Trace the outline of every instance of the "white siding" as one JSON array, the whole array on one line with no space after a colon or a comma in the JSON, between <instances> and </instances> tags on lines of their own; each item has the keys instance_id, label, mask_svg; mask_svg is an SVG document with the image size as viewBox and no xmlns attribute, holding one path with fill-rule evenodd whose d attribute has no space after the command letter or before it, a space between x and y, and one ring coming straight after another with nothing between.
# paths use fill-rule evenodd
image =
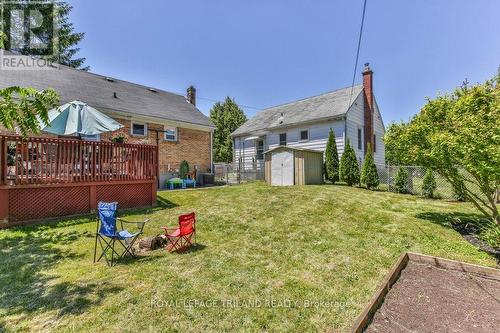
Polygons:
<instances>
[{"instance_id":1,"label":"white siding","mask_svg":"<svg viewBox=\"0 0 500 333\"><path fill-rule=\"evenodd\" d=\"M235 167L239 167L240 156L241 158L242 168L249 170L257 169L259 170L264 168L264 160L256 160L256 140L249 140L245 141L245 139L252 136L247 136L245 137L235 137L233 143L234 143L233 152L234 163ZM268 149L266 145L266 140L264 140L264 152Z\"/></svg>"},{"instance_id":2,"label":"white siding","mask_svg":"<svg viewBox=\"0 0 500 333\"><path fill-rule=\"evenodd\" d=\"M385 165L385 144L383 140L385 133L385 129L383 121L377 104L375 99L374 108L375 106L374 121L374 133L376 137L376 151L374 155L374 159L376 164Z\"/></svg>"},{"instance_id":3,"label":"white siding","mask_svg":"<svg viewBox=\"0 0 500 333\"><path fill-rule=\"evenodd\" d=\"M364 102L363 93L360 93L352 105L347 114L347 138L354 150L359 161L362 161L364 157L363 149L364 147ZM360 129L362 134L361 137L361 149L358 149L358 129Z\"/></svg>"},{"instance_id":4,"label":"white siding","mask_svg":"<svg viewBox=\"0 0 500 333\"><path fill-rule=\"evenodd\" d=\"M288 128L281 130L275 130L266 134L264 140L264 151L275 148L279 145L279 133L287 133L287 146L299 148L310 149L324 152L326 149L326 145L328 138L330 127L334 130L338 152L340 157L344 150L344 140L345 120L337 120L333 121L325 122L297 127ZM236 166L238 166L240 155L244 161L244 168L250 170L255 166L259 171L264 169L264 160L255 160L256 151L255 146L255 140L243 141L248 138L253 136L249 135L244 137L238 137L234 138L234 161ZM309 130L309 139L303 141L299 140L301 130Z\"/></svg>"},{"instance_id":5,"label":"white siding","mask_svg":"<svg viewBox=\"0 0 500 333\"><path fill-rule=\"evenodd\" d=\"M347 136L356 153L358 160L362 161L364 157L364 102L363 94L360 94L349 111L347 117ZM374 123L374 133L376 137L376 151L374 155L375 164L385 164L385 146L383 140L385 128L375 99L374 104L374 115L373 119ZM361 129L361 149L358 148L358 129Z\"/></svg>"},{"instance_id":6,"label":"white siding","mask_svg":"<svg viewBox=\"0 0 500 333\"><path fill-rule=\"evenodd\" d=\"M270 149L276 148L279 144L279 133L287 133L287 146L298 148L310 149L324 152L326 149L326 144L328 139L330 127L334 130L339 155L343 153L344 147L344 120L339 120L335 121L325 122L319 124L307 125L279 130L268 133L267 138L267 142ZM309 130L309 139L304 141L299 140L300 130Z\"/></svg>"}]
</instances>

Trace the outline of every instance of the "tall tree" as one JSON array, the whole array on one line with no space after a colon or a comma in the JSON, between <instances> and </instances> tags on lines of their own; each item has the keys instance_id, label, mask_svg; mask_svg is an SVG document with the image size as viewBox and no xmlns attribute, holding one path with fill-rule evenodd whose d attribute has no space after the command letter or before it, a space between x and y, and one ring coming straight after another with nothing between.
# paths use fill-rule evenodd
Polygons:
<instances>
[{"instance_id":1,"label":"tall tree","mask_svg":"<svg viewBox=\"0 0 500 333\"><path fill-rule=\"evenodd\" d=\"M216 127L214 134L213 148L214 152L214 162L224 162L228 163L232 161L233 157L232 141L231 134L234 131L244 123L247 119L244 113L231 97L226 97L224 103L216 102L210 111L210 118Z\"/></svg>"},{"instance_id":2,"label":"tall tree","mask_svg":"<svg viewBox=\"0 0 500 333\"><path fill-rule=\"evenodd\" d=\"M57 12L58 37L59 39L59 58L54 60L64 65L88 71L90 67L84 65L86 58L84 57L75 57L80 50L77 46L82 39L84 38L85 34L84 32L74 32L74 25L69 20L69 15L73 7L65 2L59 2Z\"/></svg>"},{"instance_id":3,"label":"tall tree","mask_svg":"<svg viewBox=\"0 0 500 333\"><path fill-rule=\"evenodd\" d=\"M372 189L377 188L380 182L376 166L375 164L372 151L370 143L368 143L367 150L364 161L362 167L361 173L361 177L360 182L368 189Z\"/></svg>"},{"instance_id":4,"label":"tall tree","mask_svg":"<svg viewBox=\"0 0 500 333\"><path fill-rule=\"evenodd\" d=\"M395 154L404 164L418 164L436 171L450 182L455 189L459 189L463 196L474 204L476 208L486 216L500 224L499 210L495 201L495 190L500 184L500 75L491 80L471 87L465 84L451 93L429 100L419 113L408 123L401 125L399 132L385 137L386 144L394 148Z\"/></svg>"},{"instance_id":5,"label":"tall tree","mask_svg":"<svg viewBox=\"0 0 500 333\"><path fill-rule=\"evenodd\" d=\"M55 10L47 6L52 4L51 2L29 1L21 1L17 2L8 2L3 5L3 12L2 23L5 31L10 31L12 24L26 26L26 17L23 22L19 18L11 17L11 9L16 9L23 8L27 10L37 10L41 12L43 16L43 21L40 27L36 28L33 32L42 44L47 46L47 48L37 49L30 48L28 39L24 40L23 47L15 47L9 37L2 33L0 38L4 42L2 46L14 52L27 55L38 55L52 62L59 63L71 67L81 69L86 71L91 68L84 65L86 58L76 56L80 49L76 46L83 39L85 34L82 32L74 32L74 26L69 19L69 15L73 7L66 2L62 1L53 2ZM46 49L53 50L55 44L57 47L57 52L51 52L48 56ZM55 21L56 30L53 29Z\"/></svg>"},{"instance_id":6,"label":"tall tree","mask_svg":"<svg viewBox=\"0 0 500 333\"><path fill-rule=\"evenodd\" d=\"M333 129L330 129L327 143L325 153L325 178L335 184L335 182L339 180L339 160L337 148L335 139L335 135Z\"/></svg>"},{"instance_id":7,"label":"tall tree","mask_svg":"<svg viewBox=\"0 0 500 333\"><path fill-rule=\"evenodd\" d=\"M350 186L354 185L359 184L360 179L360 175L359 164L358 164L354 149L353 149L348 140L347 139L346 145L344 149L344 153L342 155L340 163L340 180L346 183Z\"/></svg>"},{"instance_id":8,"label":"tall tree","mask_svg":"<svg viewBox=\"0 0 500 333\"><path fill-rule=\"evenodd\" d=\"M40 92L33 88L10 87L0 90L0 123L9 130L13 130L17 127L21 135L26 136L32 133L37 133L40 131L38 118L42 120L45 124L48 124L48 111L56 106L59 102L59 98L55 90L49 89Z\"/></svg>"}]
</instances>

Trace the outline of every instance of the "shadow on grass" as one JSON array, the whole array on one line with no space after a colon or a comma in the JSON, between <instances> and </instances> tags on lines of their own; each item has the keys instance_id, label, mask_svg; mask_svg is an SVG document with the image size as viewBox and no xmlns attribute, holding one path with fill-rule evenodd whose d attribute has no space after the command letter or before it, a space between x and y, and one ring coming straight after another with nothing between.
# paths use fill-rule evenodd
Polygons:
<instances>
[{"instance_id":1,"label":"shadow on grass","mask_svg":"<svg viewBox=\"0 0 500 333\"><path fill-rule=\"evenodd\" d=\"M120 292L121 288L113 285L108 282L101 284L97 282L74 282L64 281L64 277L48 274L47 270L61 262L71 260L76 263L84 255L76 253L70 250L77 239L94 237L92 233L87 231L54 231L40 230L24 234L16 234L0 239L0 300L0 309L8 316L14 316L21 319L28 314L52 311L56 311L58 317L67 314L81 314L91 307L98 305L109 295Z\"/></svg>"},{"instance_id":2,"label":"shadow on grass","mask_svg":"<svg viewBox=\"0 0 500 333\"><path fill-rule=\"evenodd\" d=\"M132 208L128 209L119 210L118 216L122 217L126 216L135 215L145 215L150 214L155 212L174 208L179 206L175 203L163 197L158 195L157 198L157 206L153 207Z\"/></svg>"},{"instance_id":3,"label":"shadow on grass","mask_svg":"<svg viewBox=\"0 0 500 333\"><path fill-rule=\"evenodd\" d=\"M33 224L10 227L9 230L23 232L21 233L29 234L35 232L44 231L42 230L48 231L49 229L60 228L68 226L74 226L91 222L95 222L95 214L88 214L84 215L72 216L57 218L52 218L35 222Z\"/></svg>"},{"instance_id":4,"label":"shadow on grass","mask_svg":"<svg viewBox=\"0 0 500 333\"><path fill-rule=\"evenodd\" d=\"M152 251L148 251L140 254L136 254L136 257L132 257L128 255L125 256L116 260L116 265L109 269L114 269L114 267L118 267L121 265L137 265L141 263L145 263L154 261L162 258L161 257L161 256L151 254ZM98 264L106 265L105 259L101 259L101 260ZM153 250L155 251L159 251L160 249L156 250ZM98 250L98 254L99 256L99 252Z\"/></svg>"},{"instance_id":5,"label":"shadow on grass","mask_svg":"<svg viewBox=\"0 0 500 333\"><path fill-rule=\"evenodd\" d=\"M424 212L416 215L417 218L427 220L439 225L452 228L458 231L462 234L473 234L478 233L488 220L483 217L485 216L478 214L467 213L453 212L446 213L440 212Z\"/></svg>"},{"instance_id":6,"label":"shadow on grass","mask_svg":"<svg viewBox=\"0 0 500 333\"><path fill-rule=\"evenodd\" d=\"M178 254L180 255L192 253L200 251L202 251L208 246L198 243L195 244L183 250L177 251L173 251L172 253Z\"/></svg>"},{"instance_id":7,"label":"shadow on grass","mask_svg":"<svg viewBox=\"0 0 500 333\"><path fill-rule=\"evenodd\" d=\"M445 213L441 212L424 212L416 215L417 218L426 220L444 227L451 228L461 234L463 238L473 245L495 258L500 265L500 249L496 248L496 249L491 246L482 238L481 234L488 226L490 222L482 214L477 214L454 212Z\"/></svg>"}]
</instances>

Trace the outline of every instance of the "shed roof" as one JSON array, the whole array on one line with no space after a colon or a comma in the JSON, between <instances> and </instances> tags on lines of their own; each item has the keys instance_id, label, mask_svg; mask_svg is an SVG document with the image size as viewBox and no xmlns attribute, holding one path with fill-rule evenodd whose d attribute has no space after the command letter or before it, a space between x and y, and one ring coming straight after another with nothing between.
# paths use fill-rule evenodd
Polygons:
<instances>
[{"instance_id":1,"label":"shed roof","mask_svg":"<svg viewBox=\"0 0 500 333\"><path fill-rule=\"evenodd\" d=\"M82 101L97 109L106 109L112 111L134 115L156 118L187 123L214 128L214 124L198 109L186 100L185 96L157 89L72 68L59 64L57 68L46 70L3 70L0 76L0 89L11 86L33 87L40 90L49 88L53 88L60 96L61 104L77 100Z\"/></svg>"},{"instance_id":2,"label":"shed roof","mask_svg":"<svg viewBox=\"0 0 500 333\"><path fill-rule=\"evenodd\" d=\"M352 90L352 97L350 102L351 92L351 87L343 88L316 96L307 98L297 101L269 108L258 113L231 134L235 136L254 133L263 130L288 126L313 121L337 117L345 114L357 97L363 90L363 85L355 85Z\"/></svg>"}]
</instances>

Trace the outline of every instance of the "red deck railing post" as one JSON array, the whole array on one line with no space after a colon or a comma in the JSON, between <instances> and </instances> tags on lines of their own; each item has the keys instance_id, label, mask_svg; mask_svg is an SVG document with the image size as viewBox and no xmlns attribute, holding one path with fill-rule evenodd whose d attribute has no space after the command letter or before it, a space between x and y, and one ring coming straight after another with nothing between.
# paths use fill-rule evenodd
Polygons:
<instances>
[{"instance_id":1,"label":"red deck railing post","mask_svg":"<svg viewBox=\"0 0 500 333\"><path fill-rule=\"evenodd\" d=\"M1 153L0 160L0 166L1 170L0 177L0 183L4 185L5 183L6 185L6 172L8 168L7 157L7 153L5 147L5 139L4 137L0 137L0 145L1 143L0 150L0 155Z\"/></svg>"}]
</instances>

